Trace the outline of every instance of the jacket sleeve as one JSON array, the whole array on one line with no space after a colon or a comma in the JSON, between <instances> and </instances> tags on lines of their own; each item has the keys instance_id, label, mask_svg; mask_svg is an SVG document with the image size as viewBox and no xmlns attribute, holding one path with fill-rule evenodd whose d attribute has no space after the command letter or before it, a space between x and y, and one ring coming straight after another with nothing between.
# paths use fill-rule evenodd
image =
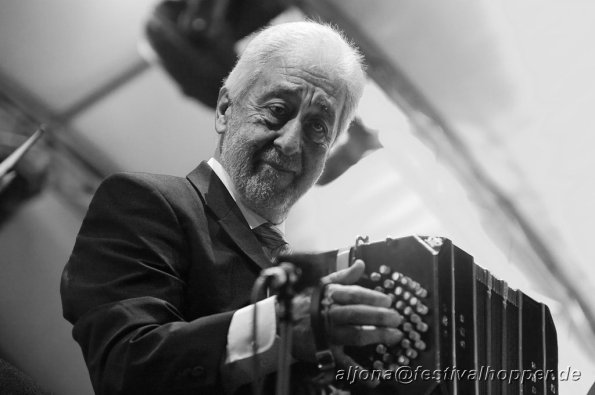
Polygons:
<instances>
[{"instance_id":1,"label":"jacket sleeve","mask_svg":"<svg viewBox=\"0 0 595 395\"><path fill-rule=\"evenodd\" d=\"M96 394L184 394L221 393L219 367L226 354L226 338L233 311L204 317L188 322L183 317L183 303L186 285L185 280L188 267L188 243L175 209L149 175L115 175L104 181L94 196L82 225L71 256L62 276L61 291L64 315L74 326L72 335L81 346Z\"/></svg>"}]
</instances>

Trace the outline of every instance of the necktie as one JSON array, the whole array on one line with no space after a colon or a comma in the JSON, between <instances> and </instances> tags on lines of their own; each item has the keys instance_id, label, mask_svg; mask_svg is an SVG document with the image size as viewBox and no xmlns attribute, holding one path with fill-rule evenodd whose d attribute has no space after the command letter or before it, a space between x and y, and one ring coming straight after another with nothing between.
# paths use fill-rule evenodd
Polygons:
<instances>
[{"instance_id":1,"label":"necktie","mask_svg":"<svg viewBox=\"0 0 595 395\"><path fill-rule=\"evenodd\" d=\"M282 253L288 253L290 249L287 242L283 238L282 234L271 224L267 222L253 229L253 231L257 238L262 244L265 255L273 262L275 261L276 257Z\"/></svg>"}]
</instances>

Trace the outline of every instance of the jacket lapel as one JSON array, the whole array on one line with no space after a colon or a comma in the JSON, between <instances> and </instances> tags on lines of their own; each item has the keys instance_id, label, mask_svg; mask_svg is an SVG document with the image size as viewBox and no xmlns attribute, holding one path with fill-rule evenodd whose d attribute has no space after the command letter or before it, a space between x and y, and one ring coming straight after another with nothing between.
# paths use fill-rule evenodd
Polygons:
<instances>
[{"instance_id":1,"label":"jacket lapel","mask_svg":"<svg viewBox=\"0 0 595 395\"><path fill-rule=\"evenodd\" d=\"M257 265L263 269L271 266L271 263L265 255L263 249L250 228L237 205L221 181L208 164L204 161L186 177L194 186L203 198L206 204L216 215L219 223L241 250L254 261Z\"/></svg>"}]
</instances>

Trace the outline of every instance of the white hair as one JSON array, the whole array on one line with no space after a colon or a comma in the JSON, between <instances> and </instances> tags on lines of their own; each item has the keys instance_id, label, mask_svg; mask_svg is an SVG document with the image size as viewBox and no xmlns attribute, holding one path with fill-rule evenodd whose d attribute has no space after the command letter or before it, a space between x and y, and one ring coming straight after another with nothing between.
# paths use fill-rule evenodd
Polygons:
<instances>
[{"instance_id":1,"label":"white hair","mask_svg":"<svg viewBox=\"0 0 595 395\"><path fill-rule=\"evenodd\" d=\"M341 114L338 134L342 133L349 125L354 118L357 105L362 94L365 82L365 68L363 57L356 46L346 38L342 32L333 26L312 21L302 21L275 25L265 28L252 39L239 58L235 66L224 82L232 100L242 98L260 75L265 65L273 59L286 56L310 48L322 48L326 51L332 51L333 73L341 79L347 91L345 106Z\"/></svg>"}]
</instances>

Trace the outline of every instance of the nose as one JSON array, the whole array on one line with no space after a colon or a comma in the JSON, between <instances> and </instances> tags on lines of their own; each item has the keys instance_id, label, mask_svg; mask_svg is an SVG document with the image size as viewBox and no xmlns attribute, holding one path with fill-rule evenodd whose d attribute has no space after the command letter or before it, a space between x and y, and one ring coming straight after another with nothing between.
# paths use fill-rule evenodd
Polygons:
<instances>
[{"instance_id":1,"label":"nose","mask_svg":"<svg viewBox=\"0 0 595 395\"><path fill-rule=\"evenodd\" d=\"M278 130L278 136L275 138L274 143L278 150L286 156L290 156L301 152L301 122L296 118L295 118L288 121L283 127Z\"/></svg>"}]
</instances>

